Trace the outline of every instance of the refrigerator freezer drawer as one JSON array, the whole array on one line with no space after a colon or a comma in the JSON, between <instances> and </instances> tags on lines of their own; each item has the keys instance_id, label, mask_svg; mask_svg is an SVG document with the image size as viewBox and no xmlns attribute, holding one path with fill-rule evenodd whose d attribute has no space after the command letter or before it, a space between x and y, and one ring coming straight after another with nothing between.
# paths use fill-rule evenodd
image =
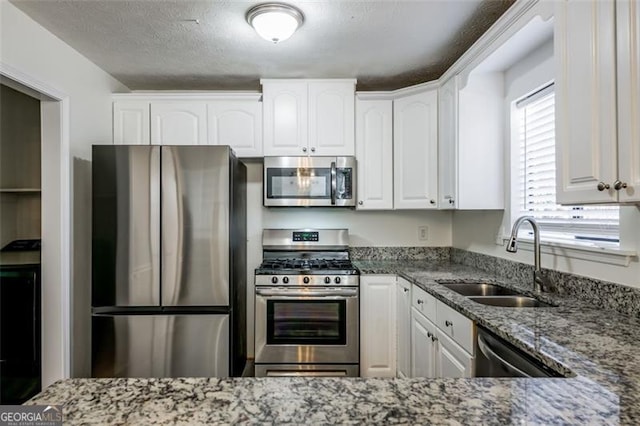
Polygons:
<instances>
[{"instance_id":1,"label":"refrigerator freezer drawer","mask_svg":"<svg viewBox=\"0 0 640 426\"><path fill-rule=\"evenodd\" d=\"M92 377L229 377L229 314L171 315L142 315L93 315L92 320L93 349L92 354Z\"/></svg>"}]
</instances>

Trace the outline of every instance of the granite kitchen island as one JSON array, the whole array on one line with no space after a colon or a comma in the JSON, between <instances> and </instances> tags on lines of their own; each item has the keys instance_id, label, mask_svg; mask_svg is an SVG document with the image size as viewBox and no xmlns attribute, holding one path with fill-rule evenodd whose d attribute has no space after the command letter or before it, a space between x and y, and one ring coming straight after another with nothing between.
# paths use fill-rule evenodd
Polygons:
<instances>
[{"instance_id":1,"label":"granite kitchen island","mask_svg":"<svg viewBox=\"0 0 640 426\"><path fill-rule=\"evenodd\" d=\"M361 273L397 273L568 378L486 378L452 379L432 378L395 379L339 378L252 378L102 379L70 379L56 382L31 400L28 404L62 404L65 424L222 424L245 423L274 424L621 424L640 424L640 321L635 317L593 307L573 298L557 295L543 295L557 306L553 308L503 308L480 305L438 284L435 280L496 279L487 273L471 267L453 264L414 262L373 262L358 263Z\"/></svg>"}]
</instances>

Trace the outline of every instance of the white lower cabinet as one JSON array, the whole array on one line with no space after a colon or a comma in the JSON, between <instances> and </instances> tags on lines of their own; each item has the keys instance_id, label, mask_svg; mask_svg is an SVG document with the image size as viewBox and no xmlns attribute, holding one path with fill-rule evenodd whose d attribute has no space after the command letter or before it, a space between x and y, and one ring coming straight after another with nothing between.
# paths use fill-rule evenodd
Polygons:
<instances>
[{"instance_id":1,"label":"white lower cabinet","mask_svg":"<svg viewBox=\"0 0 640 426\"><path fill-rule=\"evenodd\" d=\"M472 355L468 353L442 332L438 331L438 335L437 340L439 348L436 352L437 363L439 370L439 377L457 377L461 378L473 376L473 363L474 359Z\"/></svg>"},{"instance_id":2,"label":"white lower cabinet","mask_svg":"<svg viewBox=\"0 0 640 426\"><path fill-rule=\"evenodd\" d=\"M411 310L411 377L437 377L437 344L435 338L436 326L418 311L414 307Z\"/></svg>"},{"instance_id":3,"label":"white lower cabinet","mask_svg":"<svg viewBox=\"0 0 640 426\"><path fill-rule=\"evenodd\" d=\"M365 377L396 377L396 275L362 275L360 281L360 376Z\"/></svg>"},{"instance_id":4,"label":"white lower cabinet","mask_svg":"<svg viewBox=\"0 0 640 426\"><path fill-rule=\"evenodd\" d=\"M411 283L398 276L397 285L396 301L397 307L397 349L396 353L397 359L397 376L401 378L411 377L411 296L411 291L412 287Z\"/></svg>"},{"instance_id":5,"label":"white lower cabinet","mask_svg":"<svg viewBox=\"0 0 640 426\"><path fill-rule=\"evenodd\" d=\"M472 377L474 373L473 366L474 362L473 347L466 349L469 337L475 336L474 323L439 300L435 300L435 308L425 309L425 302L424 297L414 297L427 292L414 286L412 290L414 294L411 310L411 377ZM440 328L442 324L447 324L444 329ZM455 317L455 323L450 319Z\"/></svg>"}]
</instances>

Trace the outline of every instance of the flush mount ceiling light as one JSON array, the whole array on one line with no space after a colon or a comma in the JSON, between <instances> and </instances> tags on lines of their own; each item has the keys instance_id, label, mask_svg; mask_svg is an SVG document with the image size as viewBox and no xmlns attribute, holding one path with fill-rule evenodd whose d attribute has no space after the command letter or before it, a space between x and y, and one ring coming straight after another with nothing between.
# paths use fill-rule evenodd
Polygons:
<instances>
[{"instance_id":1,"label":"flush mount ceiling light","mask_svg":"<svg viewBox=\"0 0 640 426\"><path fill-rule=\"evenodd\" d=\"M301 11L289 5L280 3L264 3L251 8L247 13L246 18L247 22L251 25L260 36L269 41L276 43L286 40L303 24L304 17Z\"/></svg>"}]
</instances>

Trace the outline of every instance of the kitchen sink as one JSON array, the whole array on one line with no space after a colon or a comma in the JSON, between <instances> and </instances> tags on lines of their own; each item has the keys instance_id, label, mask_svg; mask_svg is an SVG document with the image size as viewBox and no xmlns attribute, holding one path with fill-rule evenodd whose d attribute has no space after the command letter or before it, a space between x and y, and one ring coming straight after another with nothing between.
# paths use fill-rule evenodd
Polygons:
<instances>
[{"instance_id":1,"label":"kitchen sink","mask_svg":"<svg viewBox=\"0 0 640 426\"><path fill-rule=\"evenodd\" d=\"M495 296L518 295L519 293L510 289L493 284L481 282L442 282L439 284L453 291L465 296Z\"/></svg>"},{"instance_id":2,"label":"kitchen sink","mask_svg":"<svg viewBox=\"0 0 640 426\"><path fill-rule=\"evenodd\" d=\"M524 308L539 307L556 307L556 305L546 303L532 297L520 295L514 295L510 296L481 296L469 297L469 299L477 303L493 306L504 307Z\"/></svg>"}]
</instances>

